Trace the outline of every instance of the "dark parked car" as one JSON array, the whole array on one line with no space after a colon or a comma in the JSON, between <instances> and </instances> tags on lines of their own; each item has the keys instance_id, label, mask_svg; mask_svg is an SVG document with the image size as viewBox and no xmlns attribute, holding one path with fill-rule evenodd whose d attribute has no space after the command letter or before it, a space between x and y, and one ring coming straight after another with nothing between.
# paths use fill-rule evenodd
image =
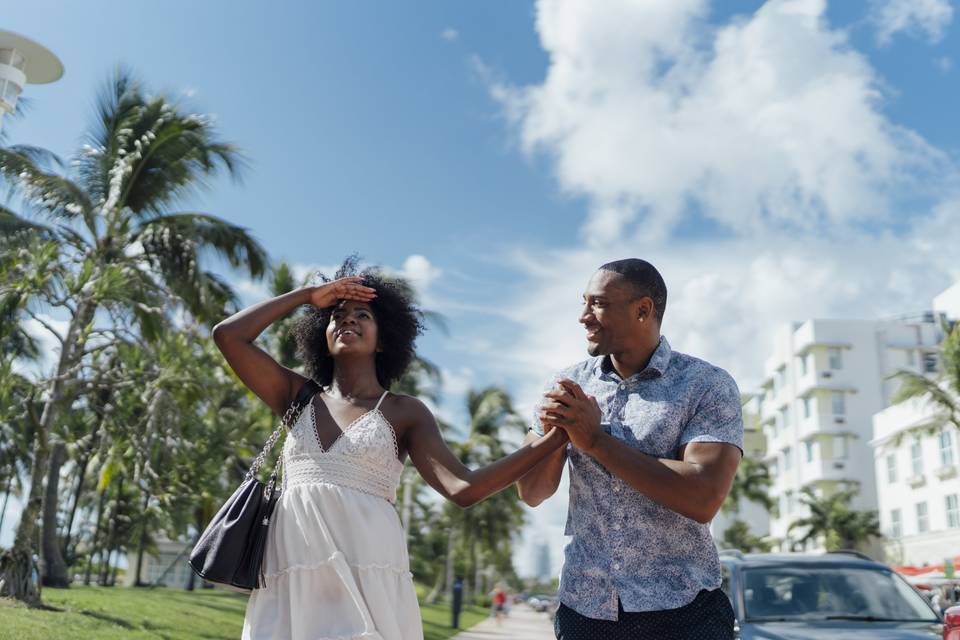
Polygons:
<instances>
[{"instance_id":1,"label":"dark parked car","mask_svg":"<svg viewBox=\"0 0 960 640\"><path fill-rule=\"evenodd\" d=\"M939 616L913 587L888 567L855 552L815 554L744 554L737 552L721 552L724 591L731 599L738 624L739 637L743 640L817 640L821 639L930 640L943 638L943 625Z\"/></svg>"}]
</instances>

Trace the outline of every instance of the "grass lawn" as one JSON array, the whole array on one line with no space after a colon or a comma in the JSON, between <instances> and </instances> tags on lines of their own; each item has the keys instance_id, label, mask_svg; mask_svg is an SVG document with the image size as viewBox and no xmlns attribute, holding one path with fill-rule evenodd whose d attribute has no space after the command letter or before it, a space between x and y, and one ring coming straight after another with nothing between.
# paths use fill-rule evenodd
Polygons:
<instances>
[{"instance_id":1,"label":"grass lawn","mask_svg":"<svg viewBox=\"0 0 960 640\"><path fill-rule=\"evenodd\" d=\"M216 590L198 590L191 592L162 588L153 589L111 588L74 586L67 590L44 588L43 603L56 610L31 610L9 599L0 598L0 640L135 640L139 639L174 640L215 639L236 640L240 637L247 596ZM426 640L445 640L453 635L453 630L449 629L450 613L446 605L423 605L422 612ZM468 628L488 615L484 609L469 607L461 614L461 628Z\"/></svg>"}]
</instances>

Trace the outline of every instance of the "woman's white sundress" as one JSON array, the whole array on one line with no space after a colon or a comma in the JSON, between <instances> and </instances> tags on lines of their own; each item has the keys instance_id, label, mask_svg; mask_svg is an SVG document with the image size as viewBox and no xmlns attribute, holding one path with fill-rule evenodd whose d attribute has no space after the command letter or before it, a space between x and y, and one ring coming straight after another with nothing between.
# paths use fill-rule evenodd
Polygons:
<instances>
[{"instance_id":1,"label":"woman's white sundress","mask_svg":"<svg viewBox=\"0 0 960 640\"><path fill-rule=\"evenodd\" d=\"M380 410L386 391L373 409L350 424L326 451L317 436L313 401L302 412L287 435L284 445L281 493L269 529L264 558L265 587L250 593L241 640L423 640L422 624L401 523L393 505L403 466L398 459L395 430Z\"/></svg>"}]
</instances>

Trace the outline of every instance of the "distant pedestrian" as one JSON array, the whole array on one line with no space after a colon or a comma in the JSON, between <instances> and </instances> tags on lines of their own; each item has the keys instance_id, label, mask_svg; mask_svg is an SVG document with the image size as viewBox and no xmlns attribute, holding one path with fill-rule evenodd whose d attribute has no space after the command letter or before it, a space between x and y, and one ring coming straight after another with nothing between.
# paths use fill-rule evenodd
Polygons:
<instances>
[{"instance_id":1,"label":"distant pedestrian","mask_svg":"<svg viewBox=\"0 0 960 640\"><path fill-rule=\"evenodd\" d=\"M492 611L498 625L502 624L502 619L505 615L505 611L507 598L507 594L504 588L499 584L494 590L492 600Z\"/></svg>"}]
</instances>

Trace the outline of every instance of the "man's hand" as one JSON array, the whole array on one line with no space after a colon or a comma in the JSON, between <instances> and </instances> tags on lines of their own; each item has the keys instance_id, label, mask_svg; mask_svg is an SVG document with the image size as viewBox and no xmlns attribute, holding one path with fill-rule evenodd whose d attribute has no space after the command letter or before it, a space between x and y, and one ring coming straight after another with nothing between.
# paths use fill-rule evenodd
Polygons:
<instances>
[{"instance_id":1,"label":"man's hand","mask_svg":"<svg viewBox=\"0 0 960 640\"><path fill-rule=\"evenodd\" d=\"M580 386L571 380L563 379L559 381L560 388L544 393L545 401L541 408L539 416L546 432L550 428L556 427L564 430L574 447L586 453L590 452L603 432L600 426L601 411L595 398L585 394Z\"/></svg>"}]
</instances>

